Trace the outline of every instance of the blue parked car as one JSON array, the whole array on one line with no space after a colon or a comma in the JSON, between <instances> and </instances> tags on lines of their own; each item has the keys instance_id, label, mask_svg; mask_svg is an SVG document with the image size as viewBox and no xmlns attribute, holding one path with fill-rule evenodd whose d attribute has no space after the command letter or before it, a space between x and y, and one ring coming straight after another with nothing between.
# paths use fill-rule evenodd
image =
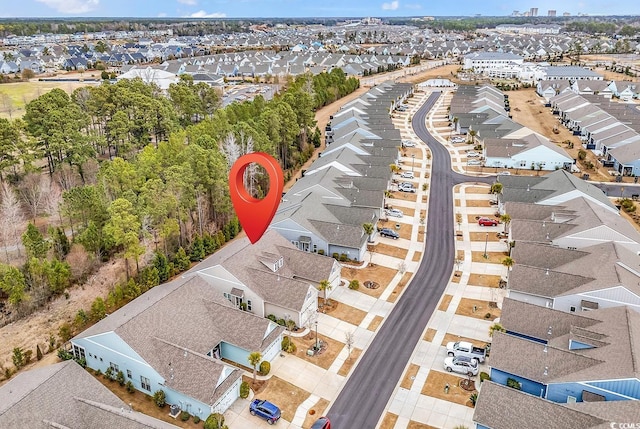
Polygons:
<instances>
[{"instance_id":1,"label":"blue parked car","mask_svg":"<svg viewBox=\"0 0 640 429\"><path fill-rule=\"evenodd\" d=\"M250 414L256 416L256 415L266 420L268 424L273 424L279 420L281 416L281 412L279 408L274 404L266 400L255 399L250 405Z\"/></svg>"}]
</instances>

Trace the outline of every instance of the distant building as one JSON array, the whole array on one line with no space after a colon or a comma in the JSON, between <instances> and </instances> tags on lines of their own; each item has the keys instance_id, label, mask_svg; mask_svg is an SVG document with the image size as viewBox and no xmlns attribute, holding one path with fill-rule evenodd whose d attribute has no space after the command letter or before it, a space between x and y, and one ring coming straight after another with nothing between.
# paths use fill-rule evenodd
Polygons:
<instances>
[{"instance_id":1,"label":"distant building","mask_svg":"<svg viewBox=\"0 0 640 429\"><path fill-rule=\"evenodd\" d=\"M532 7L530 10L530 16L534 17L537 16L538 16L538 8L536 7Z\"/></svg>"},{"instance_id":2,"label":"distant building","mask_svg":"<svg viewBox=\"0 0 640 429\"><path fill-rule=\"evenodd\" d=\"M556 15L556 10L549 10L548 12L548 16L551 17L555 17Z\"/></svg>"},{"instance_id":3,"label":"distant building","mask_svg":"<svg viewBox=\"0 0 640 429\"><path fill-rule=\"evenodd\" d=\"M571 13L567 12L564 12L563 15L564 17L568 17L571 16Z\"/></svg>"}]
</instances>

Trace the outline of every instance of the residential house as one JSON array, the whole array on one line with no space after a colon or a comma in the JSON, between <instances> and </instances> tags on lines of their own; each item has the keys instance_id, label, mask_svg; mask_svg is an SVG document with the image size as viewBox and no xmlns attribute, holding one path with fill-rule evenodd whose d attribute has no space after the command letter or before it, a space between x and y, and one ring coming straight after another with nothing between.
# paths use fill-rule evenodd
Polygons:
<instances>
[{"instance_id":1,"label":"residential house","mask_svg":"<svg viewBox=\"0 0 640 429\"><path fill-rule=\"evenodd\" d=\"M485 158L484 165L488 167L495 167L538 170L554 170L570 168L574 161L564 150L537 133L531 132L530 134L519 139L499 138L501 139L483 139L483 157Z\"/></svg>"},{"instance_id":2,"label":"residential house","mask_svg":"<svg viewBox=\"0 0 640 429\"><path fill-rule=\"evenodd\" d=\"M21 372L0 388L0 428L27 428L36 429L59 428L83 428L106 429L119 428L142 429L177 429L178 426L159 420L134 410L126 403L120 399L73 360L67 361Z\"/></svg>"}]
</instances>

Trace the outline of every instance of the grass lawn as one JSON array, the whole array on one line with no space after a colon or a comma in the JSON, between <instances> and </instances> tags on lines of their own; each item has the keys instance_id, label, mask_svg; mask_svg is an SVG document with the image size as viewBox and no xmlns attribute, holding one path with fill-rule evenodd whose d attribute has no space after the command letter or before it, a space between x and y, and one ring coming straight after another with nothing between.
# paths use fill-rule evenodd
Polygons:
<instances>
[{"instance_id":1,"label":"grass lawn","mask_svg":"<svg viewBox=\"0 0 640 429\"><path fill-rule=\"evenodd\" d=\"M408 425L407 428L408 429L436 429L438 428L425 424L414 421L411 420Z\"/></svg>"},{"instance_id":2,"label":"grass lawn","mask_svg":"<svg viewBox=\"0 0 640 429\"><path fill-rule=\"evenodd\" d=\"M495 320L493 319L500 317L501 311L498 307L494 308L492 303L488 301L462 298L456 310L456 314L489 321Z\"/></svg>"},{"instance_id":3,"label":"grass lawn","mask_svg":"<svg viewBox=\"0 0 640 429\"><path fill-rule=\"evenodd\" d=\"M393 429L398 419L398 415L388 412L385 415L379 428L382 429Z\"/></svg>"},{"instance_id":4,"label":"grass lawn","mask_svg":"<svg viewBox=\"0 0 640 429\"><path fill-rule=\"evenodd\" d=\"M471 403L469 399L470 395L477 391L468 391L460 387L459 384L464 378L451 374L432 369L429 373L421 392L422 394L455 403L471 407ZM449 385L448 393L445 393L445 385Z\"/></svg>"},{"instance_id":5,"label":"grass lawn","mask_svg":"<svg viewBox=\"0 0 640 429\"><path fill-rule=\"evenodd\" d=\"M411 260L415 262L420 261L420 260L422 256L422 252L416 251L413 256Z\"/></svg>"},{"instance_id":6,"label":"grass lawn","mask_svg":"<svg viewBox=\"0 0 640 429\"><path fill-rule=\"evenodd\" d=\"M350 281L356 279L359 281L360 285L358 291L374 297L379 298L397 271L383 266L369 264L366 268L361 269L357 269L346 267L342 268L342 277ZM373 281L379 284L378 289L369 289L364 286L364 281Z\"/></svg>"},{"instance_id":7,"label":"grass lawn","mask_svg":"<svg viewBox=\"0 0 640 429\"><path fill-rule=\"evenodd\" d=\"M474 252L472 254L472 262L502 264L502 261L508 256L508 252L487 252L487 258L484 257L484 252L480 251Z\"/></svg>"},{"instance_id":8,"label":"grass lawn","mask_svg":"<svg viewBox=\"0 0 640 429\"><path fill-rule=\"evenodd\" d=\"M471 241L477 241L484 242L486 238L488 242L498 242L500 241L500 237L498 236L498 232L492 231L488 231L488 239L487 237L487 233L485 232L470 232L470 237Z\"/></svg>"},{"instance_id":9,"label":"grass lawn","mask_svg":"<svg viewBox=\"0 0 640 429\"><path fill-rule=\"evenodd\" d=\"M415 377L417 374L420 367L421 366L411 363L404 376L402 381L400 385L400 387L407 389L410 389L413 384Z\"/></svg>"},{"instance_id":10,"label":"grass lawn","mask_svg":"<svg viewBox=\"0 0 640 429\"><path fill-rule=\"evenodd\" d=\"M383 317L376 315L370 323L366 330L369 330L375 332L382 322L383 321Z\"/></svg>"},{"instance_id":11,"label":"grass lawn","mask_svg":"<svg viewBox=\"0 0 640 429\"><path fill-rule=\"evenodd\" d=\"M375 253L391 256L401 259L405 259L409 249L405 249L391 245L382 243L377 244L372 246L369 246L369 250Z\"/></svg>"},{"instance_id":12,"label":"grass lawn","mask_svg":"<svg viewBox=\"0 0 640 429\"><path fill-rule=\"evenodd\" d=\"M472 194L489 194L490 188L490 186L486 185L488 186L472 186L465 188L465 193Z\"/></svg>"},{"instance_id":13,"label":"grass lawn","mask_svg":"<svg viewBox=\"0 0 640 429\"><path fill-rule=\"evenodd\" d=\"M310 395L310 393L294 385L273 375L268 381L264 389L255 396L260 399L265 399L278 405L281 410L282 418L290 422L293 420L297 409Z\"/></svg>"},{"instance_id":14,"label":"grass lawn","mask_svg":"<svg viewBox=\"0 0 640 429\"><path fill-rule=\"evenodd\" d=\"M469 278L468 285L477 286L489 287L494 288L498 288L501 278L501 276L496 275L492 275L472 273Z\"/></svg>"},{"instance_id":15,"label":"grass lawn","mask_svg":"<svg viewBox=\"0 0 640 429\"><path fill-rule=\"evenodd\" d=\"M318 308L321 312L329 315L357 326L360 324L366 315L365 311L356 308L335 300L329 299L326 304L323 298L318 298ZM360 288L367 289L361 284Z\"/></svg>"},{"instance_id":16,"label":"grass lawn","mask_svg":"<svg viewBox=\"0 0 640 429\"><path fill-rule=\"evenodd\" d=\"M325 412L330 402L323 398L320 398L320 400L310 408L304 421L302 427L307 428L311 426L315 421L319 417L325 415Z\"/></svg>"},{"instance_id":17,"label":"grass lawn","mask_svg":"<svg viewBox=\"0 0 640 429\"><path fill-rule=\"evenodd\" d=\"M355 363L358 359L362 352L362 349L352 348L350 356L346 359L341 367L338 371L338 375L347 376L347 375Z\"/></svg>"},{"instance_id":18,"label":"grass lawn","mask_svg":"<svg viewBox=\"0 0 640 429\"><path fill-rule=\"evenodd\" d=\"M331 338L318 334L318 342L322 341L325 345L325 348L318 354L311 356L307 355L308 350L315 346L316 338L316 332L313 330L303 337L290 337L292 342L296 345L296 351L294 355L306 361L314 364L324 369L328 369L333 363L340 352L344 347L344 344Z\"/></svg>"},{"instance_id":19,"label":"grass lawn","mask_svg":"<svg viewBox=\"0 0 640 429\"><path fill-rule=\"evenodd\" d=\"M428 342L432 342L437 332L435 329L429 328L428 328L424 335L423 340L427 341Z\"/></svg>"},{"instance_id":20,"label":"grass lawn","mask_svg":"<svg viewBox=\"0 0 640 429\"><path fill-rule=\"evenodd\" d=\"M445 294L442 299L438 307L438 310L446 312L450 304L453 297L452 295L446 294Z\"/></svg>"},{"instance_id":21,"label":"grass lawn","mask_svg":"<svg viewBox=\"0 0 640 429\"><path fill-rule=\"evenodd\" d=\"M386 221L381 219L378 223L378 228L389 228L398 233L400 238L409 240L411 237L412 229L412 225L409 224L399 223L393 220L396 218L390 218ZM397 228L397 225L399 225L400 229Z\"/></svg>"},{"instance_id":22,"label":"grass lawn","mask_svg":"<svg viewBox=\"0 0 640 429\"><path fill-rule=\"evenodd\" d=\"M70 94L77 88L89 85L85 82L56 82L32 81L30 82L23 82L9 83L0 85L0 100L3 94L8 95L11 100L11 117L15 119L23 116L25 112L25 105L29 102L43 94L48 92L55 88L59 88ZM9 118L9 109L0 101L0 117Z\"/></svg>"},{"instance_id":23,"label":"grass lawn","mask_svg":"<svg viewBox=\"0 0 640 429\"><path fill-rule=\"evenodd\" d=\"M387 302L391 302L394 303L400 295L401 293L402 288L406 285L411 277L412 273L408 272L406 272L401 279L387 299Z\"/></svg>"},{"instance_id":24,"label":"grass lawn","mask_svg":"<svg viewBox=\"0 0 640 429\"><path fill-rule=\"evenodd\" d=\"M490 200L486 199L480 200L473 200L469 199L467 200L466 201L466 206L469 207L491 207Z\"/></svg>"}]
</instances>

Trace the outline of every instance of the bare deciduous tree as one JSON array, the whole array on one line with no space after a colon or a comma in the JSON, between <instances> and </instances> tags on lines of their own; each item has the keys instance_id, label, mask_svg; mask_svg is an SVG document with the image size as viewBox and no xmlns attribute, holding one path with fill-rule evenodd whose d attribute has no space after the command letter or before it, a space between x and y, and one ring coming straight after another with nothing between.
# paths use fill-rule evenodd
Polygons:
<instances>
[{"instance_id":1,"label":"bare deciduous tree","mask_svg":"<svg viewBox=\"0 0 640 429\"><path fill-rule=\"evenodd\" d=\"M61 206L62 200L62 191L59 185L54 182L49 182L49 187L48 191L45 196L44 201L44 209L51 219L56 219L56 223L60 225L63 223Z\"/></svg>"},{"instance_id":2,"label":"bare deciduous tree","mask_svg":"<svg viewBox=\"0 0 640 429\"><path fill-rule=\"evenodd\" d=\"M0 211L0 235L5 251L7 262L9 264L9 248L15 247L20 255L20 238L24 228L25 218L20 203L13 190L6 182L0 189L1 196Z\"/></svg>"},{"instance_id":3,"label":"bare deciduous tree","mask_svg":"<svg viewBox=\"0 0 640 429\"><path fill-rule=\"evenodd\" d=\"M49 179L43 175L38 173L29 173L24 179L21 187L20 188L20 194L24 203L28 206L34 222L38 214L40 208L44 205L45 197L49 187Z\"/></svg>"},{"instance_id":4,"label":"bare deciduous tree","mask_svg":"<svg viewBox=\"0 0 640 429\"><path fill-rule=\"evenodd\" d=\"M348 351L348 358L350 358L351 351L353 347L353 345L355 341L355 336L353 332L354 331L349 331L345 332L345 343L347 347Z\"/></svg>"}]
</instances>

